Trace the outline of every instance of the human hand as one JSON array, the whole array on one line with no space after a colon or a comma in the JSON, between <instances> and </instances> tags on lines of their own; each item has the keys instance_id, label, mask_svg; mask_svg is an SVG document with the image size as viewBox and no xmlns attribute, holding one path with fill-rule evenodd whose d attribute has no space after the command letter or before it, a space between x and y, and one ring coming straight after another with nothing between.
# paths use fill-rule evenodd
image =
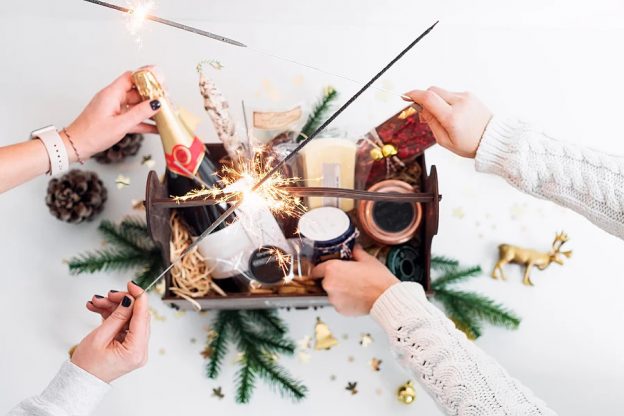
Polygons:
<instances>
[{"instance_id":1,"label":"human hand","mask_svg":"<svg viewBox=\"0 0 624 416\"><path fill-rule=\"evenodd\" d=\"M156 133L158 129L153 125L144 122L157 113L160 108L159 100L143 101L132 81L132 73L127 71L109 85L97 93L77 118L65 129L69 135L82 159L86 159L98 152L109 148L121 140L126 133ZM61 132L72 160L77 160L64 132Z\"/></svg>"},{"instance_id":2,"label":"human hand","mask_svg":"<svg viewBox=\"0 0 624 416\"><path fill-rule=\"evenodd\" d=\"M88 309L101 314L104 319L103 323L83 339L76 348L71 358L72 363L108 383L144 365L147 360L147 350L150 328L150 319L147 296L141 296L144 290L132 283L128 283L128 292L109 292L108 298L94 296L93 300L86 305Z\"/></svg>"},{"instance_id":3,"label":"human hand","mask_svg":"<svg viewBox=\"0 0 624 416\"><path fill-rule=\"evenodd\" d=\"M329 297L329 301L339 313L349 316L355 316L368 314L376 300L391 286L400 281L380 262L374 257L370 255L359 246L356 246L353 252L353 261L330 260L316 266L311 273L311 278L323 278L322 284Z\"/></svg>"},{"instance_id":4,"label":"human hand","mask_svg":"<svg viewBox=\"0 0 624 416\"><path fill-rule=\"evenodd\" d=\"M482 136L493 114L476 96L468 92L450 92L438 87L431 87L427 90L414 90L404 94L404 100L416 102L422 106L423 110L420 115L422 122L426 122L431 129L438 144L463 157L474 158Z\"/></svg>"}]
</instances>

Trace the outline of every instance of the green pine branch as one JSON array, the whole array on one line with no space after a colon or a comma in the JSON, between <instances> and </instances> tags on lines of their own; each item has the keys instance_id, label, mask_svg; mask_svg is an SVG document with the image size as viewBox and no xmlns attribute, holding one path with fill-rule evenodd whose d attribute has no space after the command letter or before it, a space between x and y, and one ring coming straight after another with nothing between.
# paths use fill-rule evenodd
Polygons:
<instances>
[{"instance_id":1,"label":"green pine branch","mask_svg":"<svg viewBox=\"0 0 624 416\"><path fill-rule=\"evenodd\" d=\"M145 266L143 270L138 272L133 280L137 285L144 289L150 285L160 274L163 271L164 267L162 259L159 254L154 256L149 264Z\"/></svg>"},{"instance_id":2,"label":"green pine branch","mask_svg":"<svg viewBox=\"0 0 624 416\"><path fill-rule=\"evenodd\" d=\"M110 244L124 250L132 250L138 252L152 251L155 247L154 244L147 234L147 229L142 230L136 227L136 223L131 220L126 220L119 224L115 224L107 220L103 220L99 225L98 229Z\"/></svg>"},{"instance_id":3,"label":"green pine branch","mask_svg":"<svg viewBox=\"0 0 624 416\"><path fill-rule=\"evenodd\" d=\"M265 330L269 332L275 332L279 334L285 334L288 329L282 320L277 316L277 311L273 310L266 309L264 310L247 310L244 312L248 317L259 325Z\"/></svg>"},{"instance_id":4,"label":"green pine branch","mask_svg":"<svg viewBox=\"0 0 624 416\"><path fill-rule=\"evenodd\" d=\"M300 382L296 380L283 368L266 356L262 354L256 357L255 356L257 370L260 377L269 382L269 384L273 389L277 389L282 397L286 397L291 398L295 401L299 401L306 397L307 387Z\"/></svg>"},{"instance_id":5,"label":"green pine branch","mask_svg":"<svg viewBox=\"0 0 624 416\"><path fill-rule=\"evenodd\" d=\"M447 272L451 271L455 269L459 266L459 262L457 260L453 259L443 256L433 256L431 259L431 269L438 271Z\"/></svg>"},{"instance_id":6,"label":"green pine branch","mask_svg":"<svg viewBox=\"0 0 624 416\"><path fill-rule=\"evenodd\" d=\"M480 266L475 266L467 268L459 268L459 266L455 268L447 268L446 273L440 277L434 280L432 284L432 289L436 290L445 286L451 283L457 283L479 274L483 271Z\"/></svg>"},{"instance_id":7,"label":"green pine branch","mask_svg":"<svg viewBox=\"0 0 624 416\"><path fill-rule=\"evenodd\" d=\"M146 261L146 256L142 253L129 250L125 251L120 251L116 249L103 249L79 255L71 259L67 262L71 274L93 273L100 271L110 271L127 270L127 269L145 265Z\"/></svg>"},{"instance_id":8,"label":"green pine branch","mask_svg":"<svg viewBox=\"0 0 624 416\"><path fill-rule=\"evenodd\" d=\"M325 120L329 111L331 110L333 103L338 96L337 92L333 87L329 86L325 88L325 89L321 98L316 102L303 127L300 134L297 139L297 142L300 142L314 133Z\"/></svg>"},{"instance_id":9,"label":"green pine branch","mask_svg":"<svg viewBox=\"0 0 624 416\"><path fill-rule=\"evenodd\" d=\"M236 377L237 382L236 397L237 403L249 403L254 389L255 389L255 370L252 359L246 355L244 355L241 360L241 367L238 371Z\"/></svg>"},{"instance_id":10,"label":"green pine branch","mask_svg":"<svg viewBox=\"0 0 624 416\"><path fill-rule=\"evenodd\" d=\"M216 318L212 329L215 331L214 337L210 341L208 347L211 352L208 363L206 367L206 373L209 378L214 379L219 375L224 358L227 353L228 343L228 330L230 319L230 314L238 312L236 311L219 311Z\"/></svg>"}]
</instances>

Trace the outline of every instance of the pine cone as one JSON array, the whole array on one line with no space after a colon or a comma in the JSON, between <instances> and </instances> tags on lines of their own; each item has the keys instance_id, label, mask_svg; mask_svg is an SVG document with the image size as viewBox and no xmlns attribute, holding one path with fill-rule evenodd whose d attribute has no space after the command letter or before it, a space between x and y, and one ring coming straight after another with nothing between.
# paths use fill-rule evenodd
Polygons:
<instances>
[{"instance_id":1,"label":"pine cone","mask_svg":"<svg viewBox=\"0 0 624 416\"><path fill-rule=\"evenodd\" d=\"M95 172L83 171L75 169L58 178L53 178L48 185L46 200L46 204L53 215L60 220L71 223L78 223L91 220L103 210L107 197L107 191L102 182Z\"/></svg>"},{"instance_id":2,"label":"pine cone","mask_svg":"<svg viewBox=\"0 0 624 416\"><path fill-rule=\"evenodd\" d=\"M103 164L116 163L122 161L127 157L136 155L140 149L143 139L143 134L127 134L117 143L108 149L98 153L93 156L96 161Z\"/></svg>"}]
</instances>

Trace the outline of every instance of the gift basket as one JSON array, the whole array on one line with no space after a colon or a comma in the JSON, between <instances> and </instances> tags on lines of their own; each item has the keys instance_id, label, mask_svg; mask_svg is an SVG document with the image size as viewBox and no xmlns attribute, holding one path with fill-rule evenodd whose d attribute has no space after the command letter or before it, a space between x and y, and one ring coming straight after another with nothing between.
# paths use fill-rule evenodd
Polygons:
<instances>
[{"instance_id":1,"label":"gift basket","mask_svg":"<svg viewBox=\"0 0 624 416\"><path fill-rule=\"evenodd\" d=\"M333 259L350 260L356 243L383 262L400 280L417 282L430 292L431 239L437 233L440 197L435 166L427 173L424 150L435 142L430 130L419 119L417 106L406 107L356 141L333 137L314 138L285 164L278 163L295 148L303 133L288 129L253 150L236 138L235 127L227 113L227 105L215 86L202 78L200 85L206 108L212 119L222 143L202 144L165 102L156 119L163 143L168 169L163 179L153 170L148 176L145 201L148 229L152 238L160 247L166 267L174 263L163 281L163 299L174 307L204 309L232 309L290 307L300 308L328 305L328 299L320 280L310 278L311 270L319 263ZM209 225L210 219L226 211L233 201L239 201L229 219L186 251ZM165 97L154 78L134 78L139 91L145 98ZM253 186L267 171L270 177L257 191ZM293 116L291 111L288 116L272 113L280 122ZM271 124L265 113L261 118L263 127Z\"/></svg>"}]
</instances>

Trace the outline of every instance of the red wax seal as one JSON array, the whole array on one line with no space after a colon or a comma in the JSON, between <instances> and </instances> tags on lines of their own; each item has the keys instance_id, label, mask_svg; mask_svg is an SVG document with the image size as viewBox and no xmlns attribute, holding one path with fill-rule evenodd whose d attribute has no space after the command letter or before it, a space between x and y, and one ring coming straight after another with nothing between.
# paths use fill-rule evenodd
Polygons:
<instances>
[{"instance_id":1,"label":"red wax seal","mask_svg":"<svg viewBox=\"0 0 624 416\"><path fill-rule=\"evenodd\" d=\"M173 148L170 154L166 152L165 157L168 169L173 172L181 175L189 177L194 175L203 159L205 150L204 145L196 136L189 148L181 144L176 144Z\"/></svg>"}]
</instances>

